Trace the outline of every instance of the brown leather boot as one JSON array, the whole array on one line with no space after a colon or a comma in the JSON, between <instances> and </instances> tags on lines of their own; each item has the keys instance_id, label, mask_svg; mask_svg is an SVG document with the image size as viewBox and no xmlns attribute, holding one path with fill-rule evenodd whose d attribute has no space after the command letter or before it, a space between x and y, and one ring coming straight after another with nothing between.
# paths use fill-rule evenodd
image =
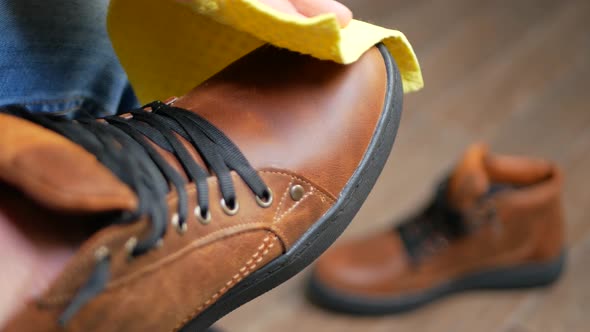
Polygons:
<instances>
[{"instance_id":1,"label":"brown leather boot","mask_svg":"<svg viewBox=\"0 0 590 332\"><path fill-rule=\"evenodd\" d=\"M386 48L379 44L353 65L345 66L265 46L242 59L181 98L165 103L155 102L120 117L71 121L30 114L17 107L7 107L0 115L0 228L10 230L22 249L6 248L12 254L2 257L2 281L27 279L29 300L10 317L2 331L127 331L202 331L228 312L287 280L317 258L345 229L371 190L390 152L400 119L402 90L398 69ZM37 273L21 267L34 261ZM18 260L18 253L25 251L31 260Z\"/></svg>"},{"instance_id":2,"label":"brown leather boot","mask_svg":"<svg viewBox=\"0 0 590 332\"><path fill-rule=\"evenodd\" d=\"M475 145L469 149L452 174L438 189L433 199L425 209L404 221L394 229L331 248L319 259L310 283L310 295L316 303L338 311L361 314L386 314L412 309L452 293L472 289L496 289L540 286L552 283L559 277L564 261L564 225L561 202L561 174L550 162L520 157L491 155L484 145Z\"/></svg>"}]
</instances>

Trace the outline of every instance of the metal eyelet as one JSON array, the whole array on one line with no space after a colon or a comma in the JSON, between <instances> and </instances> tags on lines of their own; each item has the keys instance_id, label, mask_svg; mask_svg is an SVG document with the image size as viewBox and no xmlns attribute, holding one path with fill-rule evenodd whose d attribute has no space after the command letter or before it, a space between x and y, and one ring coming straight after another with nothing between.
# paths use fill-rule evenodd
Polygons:
<instances>
[{"instance_id":1,"label":"metal eyelet","mask_svg":"<svg viewBox=\"0 0 590 332\"><path fill-rule=\"evenodd\" d=\"M269 188L267 188L268 197L265 200L257 195L255 197L256 201L260 207L267 208L271 206L273 202L273 193L271 189Z\"/></svg>"},{"instance_id":2,"label":"metal eyelet","mask_svg":"<svg viewBox=\"0 0 590 332\"><path fill-rule=\"evenodd\" d=\"M134 258L133 253L137 245L138 241L136 237L132 237L128 239L124 246L128 254L128 260L130 260Z\"/></svg>"},{"instance_id":3,"label":"metal eyelet","mask_svg":"<svg viewBox=\"0 0 590 332\"><path fill-rule=\"evenodd\" d=\"M175 228L178 233L182 235L185 234L188 229L188 226L186 222L180 224L180 221L178 213L176 213L172 216L171 223Z\"/></svg>"},{"instance_id":4,"label":"metal eyelet","mask_svg":"<svg viewBox=\"0 0 590 332\"><path fill-rule=\"evenodd\" d=\"M105 259L110 256L110 252L109 248L105 246L102 246L97 249L96 250L94 254L95 258L97 261L101 261Z\"/></svg>"},{"instance_id":5,"label":"metal eyelet","mask_svg":"<svg viewBox=\"0 0 590 332\"><path fill-rule=\"evenodd\" d=\"M208 209L207 213L205 217L203 217L201 208L197 205L194 210L194 214L197 219L200 223L204 225L208 225L211 221L212 218L211 213Z\"/></svg>"},{"instance_id":6,"label":"metal eyelet","mask_svg":"<svg viewBox=\"0 0 590 332\"><path fill-rule=\"evenodd\" d=\"M220 202L223 210L227 215L232 216L236 215L238 213L239 209L239 203L236 199L234 202L234 207L230 209L227 205L225 199L222 198Z\"/></svg>"}]
</instances>

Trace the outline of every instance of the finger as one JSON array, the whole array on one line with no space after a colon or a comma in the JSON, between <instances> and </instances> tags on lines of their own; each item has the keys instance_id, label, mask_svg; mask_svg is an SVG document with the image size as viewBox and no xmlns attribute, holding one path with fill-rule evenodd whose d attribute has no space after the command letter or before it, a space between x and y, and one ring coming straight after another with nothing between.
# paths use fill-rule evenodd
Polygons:
<instances>
[{"instance_id":1,"label":"finger","mask_svg":"<svg viewBox=\"0 0 590 332\"><path fill-rule=\"evenodd\" d=\"M322 14L331 13L335 14L339 23L341 27L346 27L352 19L353 16L351 10L342 4L334 0L289 0L298 12L308 17L316 16Z\"/></svg>"},{"instance_id":2,"label":"finger","mask_svg":"<svg viewBox=\"0 0 590 332\"><path fill-rule=\"evenodd\" d=\"M284 13L302 17L304 17L295 7L289 0L260 0L260 2L273 8L274 9Z\"/></svg>"}]
</instances>

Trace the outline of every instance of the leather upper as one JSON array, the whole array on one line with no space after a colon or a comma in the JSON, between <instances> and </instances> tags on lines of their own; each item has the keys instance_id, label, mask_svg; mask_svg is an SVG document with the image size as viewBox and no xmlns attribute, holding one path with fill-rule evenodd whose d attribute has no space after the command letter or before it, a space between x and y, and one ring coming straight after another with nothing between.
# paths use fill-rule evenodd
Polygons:
<instances>
[{"instance_id":1,"label":"leather upper","mask_svg":"<svg viewBox=\"0 0 590 332\"><path fill-rule=\"evenodd\" d=\"M235 142L255 168L273 168L290 170L306 177L334 195L338 195L358 165L369 143L382 110L385 97L386 82L385 67L382 56L376 48L371 49L359 62L349 66L314 59L267 46L247 56L201 86L176 101L173 105L196 111L217 126Z\"/></svg>"},{"instance_id":2,"label":"leather upper","mask_svg":"<svg viewBox=\"0 0 590 332\"><path fill-rule=\"evenodd\" d=\"M474 222L473 228L465 235L428 250L416 260L409 255L398 232L393 230L377 233L331 248L319 259L313 276L323 285L340 293L371 297L392 297L424 291L468 274L489 269L516 266L522 264L552 261L560 255L564 245L564 224L561 200L561 173L554 165L546 161L522 157L494 155L490 154L484 145L475 145L470 148L452 173L449 181L447 197L451 205L460 211L468 222ZM481 198L493 182L512 186L512 189L497 192ZM486 215L479 210L493 208L494 213L490 218L476 217Z\"/></svg>"},{"instance_id":3,"label":"leather upper","mask_svg":"<svg viewBox=\"0 0 590 332\"><path fill-rule=\"evenodd\" d=\"M358 166L370 142L383 108L387 78L383 58L376 48L369 51L356 64L344 66L264 46L175 101L173 105L194 111L214 124L233 140L273 192L273 204L266 209L258 205L252 192L235 173L233 178L240 209L236 216L228 216L221 210L217 178L209 177L212 222L203 226L191 214L186 234L179 234L170 224L160 247L131 260L126 247L132 237L139 238L148 231L149 223L143 219L129 225L113 225L99 230L88 239L71 245L72 257L61 273L39 297L31 300L1 331L62 331L56 320L78 288L86 281L94 263L96 250L105 245L111 252L111 279L106 289L82 308L66 326L66 331L176 331L244 278L289 249L296 240L335 203L346 183ZM12 214L16 220L22 212L42 206L36 218L60 219L66 212L81 223L97 212L135 209L137 201L133 193L90 155L73 143L43 128L6 115L0 115L0 140L10 143L12 149L0 151L0 191L19 190L29 199ZM290 196L290 188L295 185L303 186L304 194L298 201ZM195 187L188 185L190 212L195 208ZM182 170L172 155L160 149L160 153L177 169ZM168 196L171 219L176 201L175 192ZM191 153L198 162L203 163L191 146Z\"/></svg>"}]
</instances>

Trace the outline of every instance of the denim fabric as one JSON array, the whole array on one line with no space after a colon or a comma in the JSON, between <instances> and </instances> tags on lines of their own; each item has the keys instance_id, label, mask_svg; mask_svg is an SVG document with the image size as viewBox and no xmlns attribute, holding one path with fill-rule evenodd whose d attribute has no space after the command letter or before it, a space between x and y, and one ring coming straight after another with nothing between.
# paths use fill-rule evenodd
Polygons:
<instances>
[{"instance_id":1,"label":"denim fabric","mask_svg":"<svg viewBox=\"0 0 590 332\"><path fill-rule=\"evenodd\" d=\"M137 101L124 72L114 52L106 30L106 14L109 0L0 0L0 105L21 104L34 111L60 113L74 116L78 110L83 110L97 116L112 114L137 106Z\"/></svg>"}]
</instances>

